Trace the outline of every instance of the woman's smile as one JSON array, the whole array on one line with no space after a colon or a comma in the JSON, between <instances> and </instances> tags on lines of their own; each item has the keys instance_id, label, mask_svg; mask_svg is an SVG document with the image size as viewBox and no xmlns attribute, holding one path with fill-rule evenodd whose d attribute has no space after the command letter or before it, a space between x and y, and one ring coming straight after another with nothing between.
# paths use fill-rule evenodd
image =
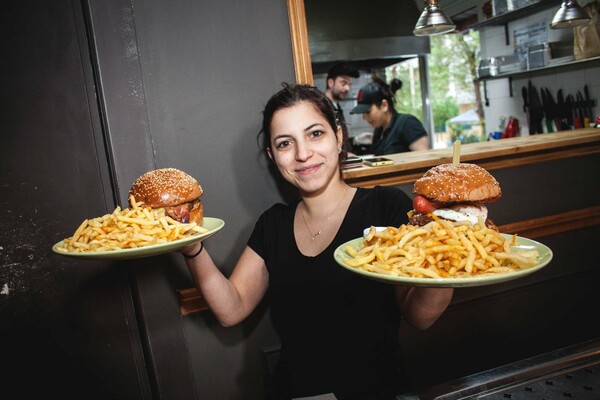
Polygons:
<instances>
[{"instance_id":1,"label":"woman's smile","mask_svg":"<svg viewBox=\"0 0 600 400\"><path fill-rule=\"evenodd\" d=\"M299 174L304 175L309 175L318 172L323 164L322 163L318 163L316 164L307 165L297 168L296 169L296 170Z\"/></svg>"}]
</instances>

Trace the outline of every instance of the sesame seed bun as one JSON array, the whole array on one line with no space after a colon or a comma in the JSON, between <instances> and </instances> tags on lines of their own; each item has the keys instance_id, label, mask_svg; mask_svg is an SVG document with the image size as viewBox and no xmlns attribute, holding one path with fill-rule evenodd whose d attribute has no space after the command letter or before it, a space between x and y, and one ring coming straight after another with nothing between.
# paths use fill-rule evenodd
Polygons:
<instances>
[{"instance_id":1,"label":"sesame seed bun","mask_svg":"<svg viewBox=\"0 0 600 400\"><path fill-rule=\"evenodd\" d=\"M494 177L486 170L474 164L464 163L459 163L455 165L451 163L436 166L427 171L422 177L415 182L413 192L434 201L441 202L493 202L499 199L502 194L500 186Z\"/></svg>"},{"instance_id":2,"label":"sesame seed bun","mask_svg":"<svg viewBox=\"0 0 600 400\"><path fill-rule=\"evenodd\" d=\"M165 168L150 171L139 177L134 183L129 192L129 196L133 196L136 202L142 202L142 206L148 206L152 208L165 208L168 215L181 222L196 222L202 225L203 215L203 209L199 199L203 191L197 180L186 173L180 170L173 168Z\"/></svg>"}]
</instances>

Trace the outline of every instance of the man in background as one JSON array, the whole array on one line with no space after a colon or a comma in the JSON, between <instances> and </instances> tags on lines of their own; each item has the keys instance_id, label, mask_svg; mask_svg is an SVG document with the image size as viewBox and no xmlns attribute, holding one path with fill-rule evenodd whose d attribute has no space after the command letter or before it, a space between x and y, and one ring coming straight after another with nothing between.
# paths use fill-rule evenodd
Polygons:
<instances>
[{"instance_id":1,"label":"man in background","mask_svg":"<svg viewBox=\"0 0 600 400\"><path fill-rule=\"evenodd\" d=\"M339 103L339 101L346 99L349 95L352 83L352 78L359 78L359 71L344 63L334 64L329 70L326 80L326 87L325 94L336 113L339 125L341 125L343 133L344 146L343 150L346 152L351 152L352 150L348 137L348 131L342 109Z\"/></svg>"}]
</instances>

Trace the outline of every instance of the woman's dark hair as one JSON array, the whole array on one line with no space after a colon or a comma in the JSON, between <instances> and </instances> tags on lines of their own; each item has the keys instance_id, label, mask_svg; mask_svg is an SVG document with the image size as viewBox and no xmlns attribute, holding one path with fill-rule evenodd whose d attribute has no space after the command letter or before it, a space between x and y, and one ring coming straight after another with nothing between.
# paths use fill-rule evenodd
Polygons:
<instances>
[{"instance_id":1,"label":"woman's dark hair","mask_svg":"<svg viewBox=\"0 0 600 400\"><path fill-rule=\"evenodd\" d=\"M381 91L383 96L382 101L384 98L393 109L395 101L394 98L395 90L392 89L384 80L374 74L372 77L372 81L379 87ZM377 105L378 106L382 105L380 101Z\"/></svg>"},{"instance_id":2,"label":"woman's dark hair","mask_svg":"<svg viewBox=\"0 0 600 400\"><path fill-rule=\"evenodd\" d=\"M262 133L262 148L265 150L270 148L271 128L272 119L276 111L291 107L301 102L310 102L320 114L328 121L334 132L337 130L336 114L332 106L329 101L323 93L315 87L305 84L294 84L282 83L283 89L273 95L268 101L264 108L263 115L262 129L259 133L259 137Z\"/></svg>"},{"instance_id":3,"label":"woman's dark hair","mask_svg":"<svg viewBox=\"0 0 600 400\"><path fill-rule=\"evenodd\" d=\"M403 87L403 83L400 79L396 78L394 78L390 83L390 87L392 91L394 94Z\"/></svg>"}]
</instances>

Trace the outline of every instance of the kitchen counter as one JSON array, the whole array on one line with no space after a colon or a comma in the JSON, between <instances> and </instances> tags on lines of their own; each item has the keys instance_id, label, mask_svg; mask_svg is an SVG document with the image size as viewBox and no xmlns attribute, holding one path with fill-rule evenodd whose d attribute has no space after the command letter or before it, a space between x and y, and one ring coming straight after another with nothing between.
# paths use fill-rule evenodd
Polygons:
<instances>
[{"instance_id":1,"label":"kitchen counter","mask_svg":"<svg viewBox=\"0 0 600 400\"><path fill-rule=\"evenodd\" d=\"M488 170L502 169L563 158L576 157L600 152L600 128L587 128L577 130L548 133L461 145L460 162L475 163ZM377 185L396 185L412 183L431 167L439 164L452 162L453 152L453 146L443 149L436 149L384 155L394 161L393 165L377 167L369 167L365 166L344 171L344 179L353 186L370 187Z\"/></svg>"}]
</instances>

